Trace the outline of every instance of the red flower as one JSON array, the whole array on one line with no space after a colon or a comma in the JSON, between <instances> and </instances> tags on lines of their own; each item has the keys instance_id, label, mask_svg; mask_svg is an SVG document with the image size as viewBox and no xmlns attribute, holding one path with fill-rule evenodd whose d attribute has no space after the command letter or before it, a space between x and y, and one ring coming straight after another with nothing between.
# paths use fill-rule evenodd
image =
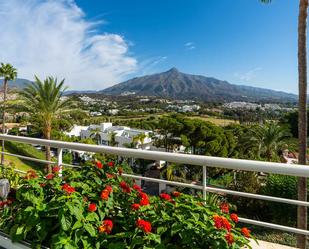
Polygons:
<instances>
[{"instance_id":1,"label":"red flower","mask_svg":"<svg viewBox=\"0 0 309 249\"><path fill-rule=\"evenodd\" d=\"M139 204L142 206L146 206L149 205L149 199L147 194L143 192L140 192L139 196L141 199Z\"/></svg>"},{"instance_id":2,"label":"red flower","mask_svg":"<svg viewBox=\"0 0 309 249\"><path fill-rule=\"evenodd\" d=\"M113 223L112 220L107 219L103 221L101 226L99 226L99 229L98 227L100 233L104 233L109 234L111 233L113 227Z\"/></svg>"},{"instance_id":3,"label":"red flower","mask_svg":"<svg viewBox=\"0 0 309 249\"><path fill-rule=\"evenodd\" d=\"M114 164L111 160L109 163L108 161L108 166L111 167L115 166L114 165Z\"/></svg>"},{"instance_id":4,"label":"red flower","mask_svg":"<svg viewBox=\"0 0 309 249\"><path fill-rule=\"evenodd\" d=\"M6 205L6 201L0 201L0 208L4 207Z\"/></svg>"},{"instance_id":5,"label":"red flower","mask_svg":"<svg viewBox=\"0 0 309 249\"><path fill-rule=\"evenodd\" d=\"M172 192L172 196L177 197L178 197L182 194L181 193L177 191L173 191L175 192Z\"/></svg>"},{"instance_id":6,"label":"red flower","mask_svg":"<svg viewBox=\"0 0 309 249\"><path fill-rule=\"evenodd\" d=\"M120 167L119 166L118 171L119 175L122 175L123 171L124 170Z\"/></svg>"},{"instance_id":7,"label":"red flower","mask_svg":"<svg viewBox=\"0 0 309 249\"><path fill-rule=\"evenodd\" d=\"M109 196L109 194L110 194L108 190L104 189L101 193L101 195L100 196L102 200L108 200Z\"/></svg>"},{"instance_id":8,"label":"red flower","mask_svg":"<svg viewBox=\"0 0 309 249\"><path fill-rule=\"evenodd\" d=\"M137 227L141 229L146 233L150 233L152 229L151 224L151 223L146 221L142 219L138 219L136 223Z\"/></svg>"},{"instance_id":9,"label":"red flower","mask_svg":"<svg viewBox=\"0 0 309 249\"><path fill-rule=\"evenodd\" d=\"M248 238L251 237L250 233L251 231L247 228L245 227L241 229L242 234L246 237Z\"/></svg>"},{"instance_id":10,"label":"red flower","mask_svg":"<svg viewBox=\"0 0 309 249\"><path fill-rule=\"evenodd\" d=\"M230 216L231 220L235 222L236 223L238 223L238 215L234 213L233 212Z\"/></svg>"},{"instance_id":11,"label":"red flower","mask_svg":"<svg viewBox=\"0 0 309 249\"><path fill-rule=\"evenodd\" d=\"M33 179L38 177L38 176L34 170L28 170L26 176L23 178L30 180L28 179Z\"/></svg>"},{"instance_id":12,"label":"red flower","mask_svg":"<svg viewBox=\"0 0 309 249\"><path fill-rule=\"evenodd\" d=\"M171 196L169 194L163 193L161 195L160 193L160 198L165 200L170 201L171 200Z\"/></svg>"},{"instance_id":13,"label":"red flower","mask_svg":"<svg viewBox=\"0 0 309 249\"><path fill-rule=\"evenodd\" d=\"M113 174L106 173L107 178L111 179L115 177L114 176Z\"/></svg>"},{"instance_id":14,"label":"red flower","mask_svg":"<svg viewBox=\"0 0 309 249\"><path fill-rule=\"evenodd\" d=\"M54 166L52 169L53 172L56 173L60 171L60 166Z\"/></svg>"},{"instance_id":15,"label":"red flower","mask_svg":"<svg viewBox=\"0 0 309 249\"><path fill-rule=\"evenodd\" d=\"M104 168L103 167L103 164L99 161L96 161L96 166L100 169Z\"/></svg>"},{"instance_id":16,"label":"red flower","mask_svg":"<svg viewBox=\"0 0 309 249\"><path fill-rule=\"evenodd\" d=\"M131 191L130 187L126 182L122 181L121 183L120 181L120 187L122 188L123 192L130 193Z\"/></svg>"},{"instance_id":17,"label":"red flower","mask_svg":"<svg viewBox=\"0 0 309 249\"><path fill-rule=\"evenodd\" d=\"M218 215L214 215L213 218L215 223L215 227L218 229L221 229L223 227L222 222L222 220L220 216Z\"/></svg>"},{"instance_id":18,"label":"red flower","mask_svg":"<svg viewBox=\"0 0 309 249\"><path fill-rule=\"evenodd\" d=\"M141 199L139 204L142 206L146 206L149 205L149 200L147 199Z\"/></svg>"},{"instance_id":19,"label":"red flower","mask_svg":"<svg viewBox=\"0 0 309 249\"><path fill-rule=\"evenodd\" d=\"M232 230L231 229L231 225L227 219L225 217L217 215L214 215L213 218L215 223L215 227L218 229L226 229L228 231Z\"/></svg>"},{"instance_id":20,"label":"red flower","mask_svg":"<svg viewBox=\"0 0 309 249\"><path fill-rule=\"evenodd\" d=\"M91 212L95 212L97 209L97 207L95 203L90 203L88 207L88 211Z\"/></svg>"},{"instance_id":21,"label":"red flower","mask_svg":"<svg viewBox=\"0 0 309 249\"><path fill-rule=\"evenodd\" d=\"M38 184L42 187L45 187L47 185L43 183Z\"/></svg>"},{"instance_id":22,"label":"red flower","mask_svg":"<svg viewBox=\"0 0 309 249\"><path fill-rule=\"evenodd\" d=\"M222 219L223 228L224 228L228 231L232 230L231 229L231 225L228 220L224 217L222 215L221 219Z\"/></svg>"},{"instance_id":23,"label":"red flower","mask_svg":"<svg viewBox=\"0 0 309 249\"><path fill-rule=\"evenodd\" d=\"M75 188L66 183L62 186L62 191L63 189L66 193L70 194L74 192L75 192Z\"/></svg>"},{"instance_id":24,"label":"red flower","mask_svg":"<svg viewBox=\"0 0 309 249\"><path fill-rule=\"evenodd\" d=\"M133 185L133 189L134 189L140 193L141 191L142 193L142 190L140 186L135 184Z\"/></svg>"},{"instance_id":25,"label":"red flower","mask_svg":"<svg viewBox=\"0 0 309 249\"><path fill-rule=\"evenodd\" d=\"M113 190L111 186L109 185L108 184L105 188L105 191L106 189L109 193L110 194Z\"/></svg>"},{"instance_id":26,"label":"red flower","mask_svg":"<svg viewBox=\"0 0 309 249\"><path fill-rule=\"evenodd\" d=\"M140 204L135 203L131 205L131 208L134 210L139 210L140 206Z\"/></svg>"},{"instance_id":27,"label":"red flower","mask_svg":"<svg viewBox=\"0 0 309 249\"><path fill-rule=\"evenodd\" d=\"M222 203L220 206L221 211L224 213L229 213L229 207L228 203Z\"/></svg>"},{"instance_id":28,"label":"red flower","mask_svg":"<svg viewBox=\"0 0 309 249\"><path fill-rule=\"evenodd\" d=\"M49 180L50 180L54 178L54 174L52 173L48 173L50 174L47 174L45 178Z\"/></svg>"},{"instance_id":29,"label":"red flower","mask_svg":"<svg viewBox=\"0 0 309 249\"><path fill-rule=\"evenodd\" d=\"M232 245L234 243L234 239L232 234L230 233L229 233L225 235L225 238L228 244L228 245Z\"/></svg>"}]
</instances>

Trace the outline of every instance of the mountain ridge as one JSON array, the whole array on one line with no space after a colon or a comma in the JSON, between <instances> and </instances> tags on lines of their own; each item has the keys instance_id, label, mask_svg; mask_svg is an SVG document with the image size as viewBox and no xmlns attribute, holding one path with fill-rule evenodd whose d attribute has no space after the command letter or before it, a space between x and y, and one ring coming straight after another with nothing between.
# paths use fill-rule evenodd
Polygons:
<instances>
[{"instance_id":1,"label":"mountain ridge","mask_svg":"<svg viewBox=\"0 0 309 249\"><path fill-rule=\"evenodd\" d=\"M133 78L100 91L98 92L109 95L119 95L124 92L133 92L137 95L146 96L153 96L183 99L197 99L205 101L219 101L223 102L232 101L269 101L292 102L297 101L297 95L290 93L262 88L255 87L244 85L240 85L232 84L227 81L201 75L197 75L182 73L176 68L172 68L165 72Z\"/></svg>"}]
</instances>

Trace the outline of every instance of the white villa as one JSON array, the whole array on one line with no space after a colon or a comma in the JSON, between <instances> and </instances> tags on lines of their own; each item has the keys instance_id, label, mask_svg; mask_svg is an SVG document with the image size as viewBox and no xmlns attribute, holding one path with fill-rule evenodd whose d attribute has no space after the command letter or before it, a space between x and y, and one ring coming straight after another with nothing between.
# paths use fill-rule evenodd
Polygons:
<instances>
[{"instance_id":1,"label":"white villa","mask_svg":"<svg viewBox=\"0 0 309 249\"><path fill-rule=\"evenodd\" d=\"M66 135L74 134L74 136L78 136L82 139L98 137L98 145L109 145L114 142L116 146L121 147L132 147L138 149L144 149L149 150L152 144L151 131L147 130L134 129L129 127L123 126L113 126L112 123L102 123L99 125L81 126L74 126L73 129Z\"/></svg>"}]
</instances>

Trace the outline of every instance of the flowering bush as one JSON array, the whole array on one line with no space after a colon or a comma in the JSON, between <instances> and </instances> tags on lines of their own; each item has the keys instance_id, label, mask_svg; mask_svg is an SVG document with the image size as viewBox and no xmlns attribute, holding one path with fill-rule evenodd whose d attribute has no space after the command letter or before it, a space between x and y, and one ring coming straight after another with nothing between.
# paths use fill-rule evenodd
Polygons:
<instances>
[{"instance_id":1,"label":"flowering bush","mask_svg":"<svg viewBox=\"0 0 309 249\"><path fill-rule=\"evenodd\" d=\"M10 235L13 241L27 240L32 242L34 248L46 245L53 248L142 248L241 248L249 243L248 237L252 237L248 228L236 228L238 218L236 214L230 214L229 206L226 202L219 207L205 204L201 199L177 192L171 194L163 193L158 196L149 196L137 185L133 181L123 178L121 174L125 165L120 167L112 162L97 162L92 166L86 166L79 170L65 169L63 173L63 178L58 177L59 168L55 168L52 173L45 176L33 171L29 172L23 180L21 187L16 191L16 195L0 207L2 209L0 223L0 228Z\"/></svg>"}]
</instances>

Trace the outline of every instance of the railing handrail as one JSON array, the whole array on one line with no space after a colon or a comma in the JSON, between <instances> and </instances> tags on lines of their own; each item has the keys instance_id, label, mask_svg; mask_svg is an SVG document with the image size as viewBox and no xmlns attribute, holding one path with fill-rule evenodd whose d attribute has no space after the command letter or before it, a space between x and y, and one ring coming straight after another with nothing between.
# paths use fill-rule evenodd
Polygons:
<instances>
[{"instance_id":1,"label":"railing handrail","mask_svg":"<svg viewBox=\"0 0 309 249\"><path fill-rule=\"evenodd\" d=\"M43 146L49 146L54 148L67 149L99 153L106 153L129 157L156 160L160 159L160 160L177 163L202 166L224 168L238 170L262 172L294 176L305 177L309 177L309 166L296 164L290 164L271 162L249 160L217 157L197 155L154 151L125 148L114 147L102 145L93 145L80 143L59 141L17 136L0 134L0 140L12 141L30 144L37 144Z\"/></svg>"},{"instance_id":2,"label":"railing handrail","mask_svg":"<svg viewBox=\"0 0 309 249\"><path fill-rule=\"evenodd\" d=\"M129 174L123 174L123 176L136 179L153 182L168 184L175 186L187 187L195 189L202 190L203 194L203 198L206 202L206 193L211 192L219 194L229 194L237 196L277 202L308 207L309 203L303 201L263 195L217 188L213 187L207 186L206 170L207 166L225 168L237 170L255 171L297 176L305 177L309 177L309 167L305 165L295 165L280 163L267 162L247 160L216 157L174 153L142 150L85 144L59 141L33 138L0 134L0 140L12 141L29 144L35 144L57 148L57 162L51 162L47 161L5 152L0 152L0 154L5 154L18 157L26 160L53 163L57 163L60 167L59 176L62 176L62 166L79 167L79 166L64 164L62 160L63 149L68 149L82 151L113 154L127 157L140 158L156 160L160 159L165 161L185 164L202 166L203 174L202 185L184 183ZM309 236L309 231L291 227L255 220L243 218L239 217L240 221L245 223L301 234ZM26 173L16 169L16 171Z\"/></svg>"}]
</instances>

